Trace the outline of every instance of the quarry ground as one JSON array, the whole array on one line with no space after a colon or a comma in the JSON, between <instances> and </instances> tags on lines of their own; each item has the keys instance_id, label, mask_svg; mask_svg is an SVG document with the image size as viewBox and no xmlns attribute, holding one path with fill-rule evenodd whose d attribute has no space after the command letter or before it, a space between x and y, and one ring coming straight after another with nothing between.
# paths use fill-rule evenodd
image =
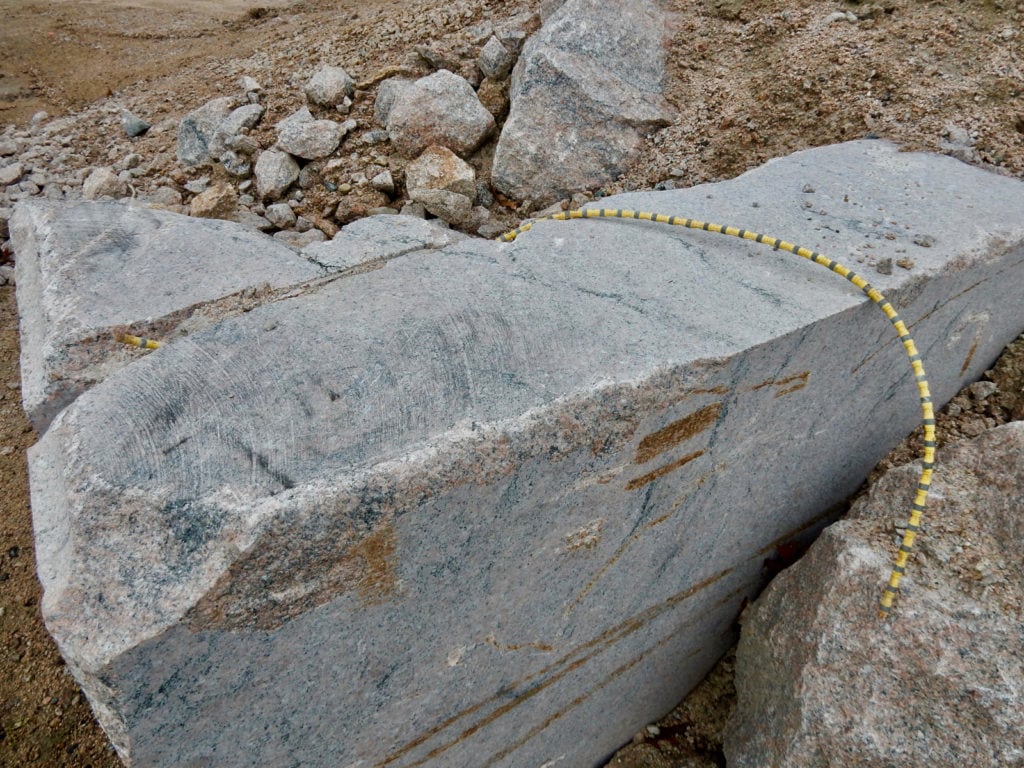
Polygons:
<instances>
[{"instance_id":1,"label":"quarry ground","mask_svg":"<svg viewBox=\"0 0 1024 768\"><path fill-rule=\"evenodd\" d=\"M937 2L886 0L882 2L665 0L673 15L669 38L667 95L679 114L671 126L649 137L631 170L605 187L605 193L648 188L670 179L677 187L732 177L767 160L803 148L874 135L918 149L946 152L993 171L1024 178L1024 3L975 0ZM292 81L323 63L344 65L360 82L403 60L417 43L441 47L463 27L536 7L536 2L441 0L307 0L0 0L0 125L25 123L38 109L57 115L76 113L99 100L126 105L151 120L174 119L211 98L236 91L234 81L251 65L280 72L279 83L264 83L271 98L277 87L299 94ZM45 630L39 614L40 588L35 576L25 451L36 439L19 406L17 315L12 286L2 286L0 300L0 765L108 768L119 764ZM669 768L696 759L722 764L716 733L728 710L731 687L728 662L713 675L708 689L658 726L637 734L636 743L612 762L621 768ZM1024 342L1018 340L988 377L999 387L996 393L964 392L940 421L940 440L969 436L1013 418L1023 418ZM77 149L83 165L107 162L112 138L97 132ZM174 130L140 139L139 152L173 158ZM914 458L913 437L888 462Z\"/></svg>"}]
</instances>

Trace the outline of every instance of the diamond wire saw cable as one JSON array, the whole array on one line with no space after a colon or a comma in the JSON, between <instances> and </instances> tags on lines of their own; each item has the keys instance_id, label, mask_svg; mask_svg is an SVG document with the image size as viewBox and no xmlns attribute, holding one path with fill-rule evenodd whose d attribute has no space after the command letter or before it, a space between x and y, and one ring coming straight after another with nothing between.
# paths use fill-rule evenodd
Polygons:
<instances>
[{"instance_id":1,"label":"diamond wire saw cable","mask_svg":"<svg viewBox=\"0 0 1024 768\"><path fill-rule=\"evenodd\" d=\"M935 419L931 397L921 357L903 321L884 295L850 269L813 250L749 230L670 215L625 209L577 209L534 219L496 239L503 242L512 242L521 234L530 230L536 221L605 218L632 219L712 232L764 244L776 250L783 250L818 264L843 277L859 289L880 308L894 328L909 358L917 385L923 416L924 441L921 460L922 468L908 522L888 580L879 603L879 618L885 618L890 614L917 535L921 528L921 520L931 483L936 446Z\"/></svg>"}]
</instances>

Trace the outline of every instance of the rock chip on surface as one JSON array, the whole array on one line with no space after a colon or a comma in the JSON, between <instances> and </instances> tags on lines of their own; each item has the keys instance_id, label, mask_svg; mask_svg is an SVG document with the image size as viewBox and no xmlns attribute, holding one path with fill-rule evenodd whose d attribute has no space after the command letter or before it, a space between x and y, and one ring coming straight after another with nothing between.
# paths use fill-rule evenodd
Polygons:
<instances>
[{"instance_id":1,"label":"rock chip on surface","mask_svg":"<svg viewBox=\"0 0 1024 768\"><path fill-rule=\"evenodd\" d=\"M476 197L476 175L473 167L461 159L453 151L441 146L430 146L406 167L405 174L407 191L411 196L415 190L425 189L444 190L457 193L470 199L471 205Z\"/></svg>"},{"instance_id":2,"label":"rock chip on surface","mask_svg":"<svg viewBox=\"0 0 1024 768\"><path fill-rule=\"evenodd\" d=\"M85 179L82 186L82 195L85 200L96 200L103 197L118 198L124 197L128 191L127 186L112 169L105 167L100 167L94 169Z\"/></svg>"},{"instance_id":3,"label":"rock chip on surface","mask_svg":"<svg viewBox=\"0 0 1024 768\"><path fill-rule=\"evenodd\" d=\"M306 85L304 91L310 102L323 106L334 106L343 102L346 97L353 97L355 88L356 82L343 68L334 66L324 66L317 71Z\"/></svg>"},{"instance_id":4,"label":"rock chip on surface","mask_svg":"<svg viewBox=\"0 0 1024 768\"><path fill-rule=\"evenodd\" d=\"M511 108L495 152L492 176L493 187L515 200L528 200L541 207L577 192L602 185L619 174L646 134L669 123L672 110L662 95L666 52L662 43L667 20L655 0L643 0L623 5L605 3L600 0L568 0L526 44L511 78Z\"/></svg>"},{"instance_id":5,"label":"rock chip on surface","mask_svg":"<svg viewBox=\"0 0 1024 768\"><path fill-rule=\"evenodd\" d=\"M388 259L419 251L436 250L465 239L465 235L417 217L398 215L371 216L357 220L346 226L329 242L312 245L303 249L303 255L330 270L349 268L372 261Z\"/></svg>"},{"instance_id":6,"label":"rock chip on surface","mask_svg":"<svg viewBox=\"0 0 1024 768\"><path fill-rule=\"evenodd\" d=\"M188 166L197 166L210 161L209 143L220 124L232 111L236 100L229 97L221 97L212 100L186 115L179 124L178 135L177 156L179 161Z\"/></svg>"},{"instance_id":7,"label":"rock chip on surface","mask_svg":"<svg viewBox=\"0 0 1024 768\"><path fill-rule=\"evenodd\" d=\"M415 156L431 145L442 145L464 157L475 151L495 127L494 117L483 107L469 82L448 70L440 70L407 86L398 86L393 105L387 111L386 126L394 147L399 153L409 157Z\"/></svg>"},{"instance_id":8,"label":"rock chip on surface","mask_svg":"<svg viewBox=\"0 0 1024 768\"><path fill-rule=\"evenodd\" d=\"M170 341L150 354L121 348L130 365L97 380L55 418L29 455L43 616L119 752L138 766L375 765L460 767L594 766L693 686L731 642L739 608L761 585L766 549L817 530L823 513L853 492L876 462L920 422L917 392L906 356L881 311L848 281L801 258L736 238L631 220L540 221L511 245L469 237L440 249L355 267L326 281L310 281ZM615 196L603 204L722 221L802 242L838 257L869 244L909 247L914 232L928 231L936 244L915 254L916 270L881 276L878 285L912 327L939 405L980 374L1023 326L1024 183L941 156L905 153L884 142L863 141L801 152L717 185ZM205 268L167 262L181 242L236 264L264 255L272 239L197 244L188 230L112 228L110 211L62 244L18 207L14 221L21 314L46 329L63 318L44 303L58 301L165 316L153 303L190 305L209 280ZM156 249L146 268L160 290L140 288L135 270L76 287L71 279L40 299L41 279L23 281L22 264L42 242L56 265L84 248L79 262L122 264ZM74 338L64 365L101 346L91 324ZM800 188L813 183L824 211L809 224ZM47 340L35 335L22 347L38 358ZM185 217L188 228L231 224Z\"/></svg>"},{"instance_id":9,"label":"rock chip on surface","mask_svg":"<svg viewBox=\"0 0 1024 768\"><path fill-rule=\"evenodd\" d=\"M288 153L276 150L267 150L259 154L254 169L254 175L259 196L264 199L277 199L297 180L300 172L298 164Z\"/></svg>"},{"instance_id":10,"label":"rock chip on surface","mask_svg":"<svg viewBox=\"0 0 1024 768\"><path fill-rule=\"evenodd\" d=\"M193 198L190 204L190 215L202 218L229 219L236 213L238 202L238 193L232 185L220 183L212 186Z\"/></svg>"},{"instance_id":11,"label":"rock chip on surface","mask_svg":"<svg viewBox=\"0 0 1024 768\"><path fill-rule=\"evenodd\" d=\"M803 559L781 574L745 613L737 657L738 707L726 733L725 750L729 767L781 765L799 768L851 765L880 768L897 764L944 767L1018 765L1024 763L1024 502L1024 422L1013 422L939 452L929 503L898 602L888 622L876 618L878 600L896 548L894 522L902 526L920 474L917 462L889 471L850 509L849 518L828 528Z\"/></svg>"}]
</instances>

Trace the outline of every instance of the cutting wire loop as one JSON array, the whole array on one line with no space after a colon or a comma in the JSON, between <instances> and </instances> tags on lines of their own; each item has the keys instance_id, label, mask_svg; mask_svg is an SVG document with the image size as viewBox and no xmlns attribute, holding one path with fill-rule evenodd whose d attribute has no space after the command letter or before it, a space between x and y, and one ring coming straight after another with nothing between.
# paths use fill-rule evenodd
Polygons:
<instances>
[{"instance_id":1,"label":"cutting wire loop","mask_svg":"<svg viewBox=\"0 0 1024 768\"><path fill-rule=\"evenodd\" d=\"M935 418L931 397L921 356L906 326L884 295L856 273L835 261L813 250L749 230L671 215L625 209L606 209L597 208L566 211L532 220L499 237L499 241L512 242L521 234L530 230L537 221L548 220L562 221L576 219L609 218L632 219L676 226L726 235L763 244L776 250L783 250L818 264L841 276L854 285L880 308L894 328L909 358L917 386L923 417L924 440L921 461L922 469L906 527L890 575L879 602L879 618L885 618L890 614L917 535L921 528L921 521L931 483L936 449Z\"/></svg>"}]
</instances>

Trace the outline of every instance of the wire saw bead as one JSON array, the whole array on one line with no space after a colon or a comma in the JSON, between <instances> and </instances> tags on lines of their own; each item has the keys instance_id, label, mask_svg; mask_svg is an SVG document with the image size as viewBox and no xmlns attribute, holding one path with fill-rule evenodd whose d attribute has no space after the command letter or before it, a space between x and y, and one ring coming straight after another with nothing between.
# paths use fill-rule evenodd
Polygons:
<instances>
[{"instance_id":1,"label":"wire saw bead","mask_svg":"<svg viewBox=\"0 0 1024 768\"><path fill-rule=\"evenodd\" d=\"M136 336L129 334L124 334L119 340L126 345L135 346L144 349L156 349L160 347L161 343L155 340Z\"/></svg>"}]
</instances>

